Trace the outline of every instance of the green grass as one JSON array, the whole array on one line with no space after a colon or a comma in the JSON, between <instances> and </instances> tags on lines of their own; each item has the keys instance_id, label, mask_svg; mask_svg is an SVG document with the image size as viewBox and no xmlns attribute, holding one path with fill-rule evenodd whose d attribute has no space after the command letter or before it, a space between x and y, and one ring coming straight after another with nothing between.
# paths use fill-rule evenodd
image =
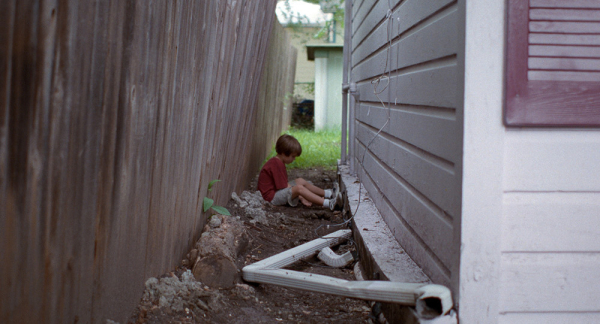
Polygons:
<instances>
[{"instance_id":1,"label":"green grass","mask_svg":"<svg viewBox=\"0 0 600 324\"><path fill-rule=\"evenodd\" d=\"M294 136L300 143L302 147L302 152L301 156L297 157L294 162L286 166L288 169L297 168L315 168L320 167L331 170L336 169L337 165L337 161L340 157L341 143L341 130L316 131L301 129L294 129L292 128L282 134L288 134ZM270 158L276 155L274 145L268 158Z\"/></svg>"}]
</instances>

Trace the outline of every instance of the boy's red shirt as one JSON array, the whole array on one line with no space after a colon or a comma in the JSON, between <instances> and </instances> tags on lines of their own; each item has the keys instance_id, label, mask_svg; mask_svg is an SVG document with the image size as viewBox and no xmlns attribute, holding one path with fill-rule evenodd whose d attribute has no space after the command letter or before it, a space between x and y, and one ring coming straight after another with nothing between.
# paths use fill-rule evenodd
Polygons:
<instances>
[{"instance_id":1,"label":"boy's red shirt","mask_svg":"<svg viewBox=\"0 0 600 324\"><path fill-rule=\"evenodd\" d=\"M262 195L263 199L269 202L272 200L276 192L287 187L288 185L288 179L285 164L278 157L273 157L265 163L260 172L257 186Z\"/></svg>"}]
</instances>

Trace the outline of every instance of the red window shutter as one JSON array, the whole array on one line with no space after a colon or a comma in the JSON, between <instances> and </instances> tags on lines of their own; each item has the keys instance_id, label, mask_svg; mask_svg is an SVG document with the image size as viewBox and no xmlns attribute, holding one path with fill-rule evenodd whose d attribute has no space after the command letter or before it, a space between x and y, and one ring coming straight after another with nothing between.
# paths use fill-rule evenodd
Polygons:
<instances>
[{"instance_id":1,"label":"red window shutter","mask_svg":"<svg viewBox=\"0 0 600 324\"><path fill-rule=\"evenodd\" d=\"M508 36L506 62L506 91L505 122L507 126L578 126L600 127L600 0L508 0Z\"/></svg>"}]
</instances>

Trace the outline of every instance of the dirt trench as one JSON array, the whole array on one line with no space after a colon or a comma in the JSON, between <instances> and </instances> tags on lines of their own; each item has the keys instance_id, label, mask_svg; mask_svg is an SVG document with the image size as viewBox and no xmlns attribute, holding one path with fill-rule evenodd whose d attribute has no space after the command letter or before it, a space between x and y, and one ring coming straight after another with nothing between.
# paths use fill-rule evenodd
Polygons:
<instances>
[{"instance_id":1,"label":"dirt trench","mask_svg":"<svg viewBox=\"0 0 600 324\"><path fill-rule=\"evenodd\" d=\"M214 281L209 285L195 279L192 262L186 258L178 268L157 278L148 279L144 296L127 323L378 323L378 307L366 301L281 287L276 285L249 283L241 280L241 273L226 287L216 288ZM227 206L233 217L244 227L248 240L241 245L239 253L233 261L240 270L244 266L261 260L345 227L327 226L342 223L345 217L340 211L333 212L321 207L313 206L284 207L267 204L251 208L243 201L231 199ZM355 280L354 262L344 268L338 269L328 267L315 257L295 264L290 269L327 275L347 280ZM331 188L336 178L335 171L294 169L287 172L290 179L302 177L323 188ZM338 246L338 252L355 251L355 246L349 241ZM219 228L221 221L216 219L204 229ZM255 192L256 180L249 186L247 196Z\"/></svg>"}]
</instances>

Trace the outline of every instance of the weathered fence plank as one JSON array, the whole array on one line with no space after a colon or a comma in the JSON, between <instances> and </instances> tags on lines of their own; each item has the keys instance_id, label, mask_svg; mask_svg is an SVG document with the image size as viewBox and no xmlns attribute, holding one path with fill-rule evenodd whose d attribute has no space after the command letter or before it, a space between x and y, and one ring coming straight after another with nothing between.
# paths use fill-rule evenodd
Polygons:
<instances>
[{"instance_id":1,"label":"weathered fence plank","mask_svg":"<svg viewBox=\"0 0 600 324\"><path fill-rule=\"evenodd\" d=\"M161 274L175 266L199 235L207 215L202 213L202 202L209 180L222 179L210 195L219 204L225 204L231 192L243 189L258 170L276 136L289 124L296 53L274 15L275 1L140 1L16 0L0 2L0 261L0 323L104 323L108 318L124 322L141 295L145 278Z\"/></svg>"}]
</instances>

